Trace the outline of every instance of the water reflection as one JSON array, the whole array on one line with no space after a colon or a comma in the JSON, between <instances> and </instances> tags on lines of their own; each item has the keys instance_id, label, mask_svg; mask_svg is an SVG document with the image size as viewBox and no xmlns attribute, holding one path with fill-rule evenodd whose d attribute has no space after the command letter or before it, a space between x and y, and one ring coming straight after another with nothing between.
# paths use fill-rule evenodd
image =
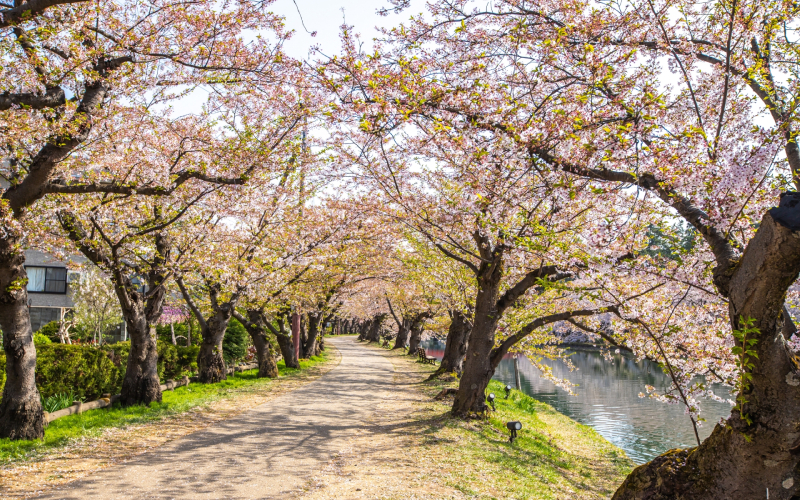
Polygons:
<instances>
[{"instance_id":1,"label":"water reflection","mask_svg":"<svg viewBox=\"0 0 800 500\"><path fill-rule=\"evenodd\" d=\"M687 447L696 445L691 423L682 405L670 405L637 396L647 383L660 391L669 386L669 379L656 364L645 360L637 362L629 355L617 354L608 362L597 349L574 349L571 360L578 369L572 372L561 362L545 360L544 364L551 367L556 377L569 380L579 386L573 390L579 395L571 396L540 376L539 372L526 357L520 357L518 361L522 391L538 400L551 405L558 411L581 423L591 426L607 439L625 451L635 463L643 463L672 448ZM729 404L704 399L700 405L706 422L699 429L701 440L708 436L719 419L728 416L731 408ZM515 387L514 361L508 356L500 364L494 378ZM429 355L441 357L444 347L444 342L431 340L423 343ZM728 389L714 385L715 393L725 398L729 397Z\"/></svg>"}]
</instances>

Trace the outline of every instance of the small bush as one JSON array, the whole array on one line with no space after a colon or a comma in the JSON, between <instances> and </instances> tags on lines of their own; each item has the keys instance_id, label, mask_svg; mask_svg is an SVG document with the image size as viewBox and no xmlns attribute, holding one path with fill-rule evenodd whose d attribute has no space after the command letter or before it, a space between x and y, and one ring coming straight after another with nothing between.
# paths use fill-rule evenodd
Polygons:
<instances>
[{"instance_id":1,"label":"small bush","mask_svg":"<svg viewBox=\"0 0 800 500\"><path fill-rule=\"evenodd\" d=\"M52 343L51 339L48 336L38 332L34 334L33 339L35 345L38 346Z\"/></svg>"},{"instance_id":2,"label":"small bush","mask_svg":"<svg viewBox=\"0 0 800 500\"><path fill-rule=\"evenodd\" d=\"M44 335L52 341L57 342L59 341L58 334L58 321L52 321L44 325L35 333L39 334Z\"/></svg>"},{"instance_id":3,"label":"small bush","mask_svg":"<svg viewBox=\"0 0 800 500\"><path fill-rule=\"evenodd\" d=\"M66 393L61 393L46 397L42 396L42 405L45 411L51 413L72 406L74 401L84 401L73 392L68 392Z\"/></svg>"},{"instance_id":4,"label":"small bush","mask_svg":"<svg viewBox=\"0 0 800 500\"><path fill-rule=\"evenodd\" d=\"M243 325L233 317L229 323L223 339L223 357L227 365L243 360L246 357L249 338L247 331Z\"/></svg>"}]
</instances>

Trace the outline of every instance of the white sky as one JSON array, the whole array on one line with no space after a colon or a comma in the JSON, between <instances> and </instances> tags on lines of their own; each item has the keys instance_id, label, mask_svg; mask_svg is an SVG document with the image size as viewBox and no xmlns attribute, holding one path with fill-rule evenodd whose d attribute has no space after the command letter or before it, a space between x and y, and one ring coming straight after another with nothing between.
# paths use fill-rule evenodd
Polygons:
<instances>
[{"instance_id":1,"label":"white sky","mask_svg":"<svg viewBox=\"0 0 800 500\"><path fill-rule=\"evenodd\" d=\"M287 29L295 31L285 46L287 54L294 58L304 60L308 59L312 47L317 46L325 56L332 56L340 52L341 45L339 37L340 29L344 22L353 27L354 32L360 34L365 50L369 50L372 39L378 35L377 26L384 27L395 26L408 20L410 16L424 12L426 0L411 0L411 6L399 14L391 14L385 17L376 14L379 8L392 7L387 0L276 0L270 7L271 11L284 17ZM198 89L176 102L172 102L171 106L177 115L194 113L201 107L209 95L202 89ZM308 34L316 31L315 38Z\"/></svg>"},{"instance_id":2,"label":"white sky","mask_svg":"<svg viewBox=\"0 0 800 500\"><path fill-rule=\"evenodd\" d=\"M272 11L285 17L287 27L296 31L286 48L290 56L300 59L307 59L310 47L317 45L327 55L338 53L340 48L339 31L342 24L354 25L354 31L360 34L366 46L378 33L375 26L391 27L409 19L411 14L417 14L425 10L425 0L412 0L411 7L397 15L393 14L383 18L376 13L379 8L391 6L386 0L296 0L296 7L293 0L277 0L272 6ZM311 37L302 26L298 9L309 32L317 32L316 37Z\"/></svg>"}]
</instances>

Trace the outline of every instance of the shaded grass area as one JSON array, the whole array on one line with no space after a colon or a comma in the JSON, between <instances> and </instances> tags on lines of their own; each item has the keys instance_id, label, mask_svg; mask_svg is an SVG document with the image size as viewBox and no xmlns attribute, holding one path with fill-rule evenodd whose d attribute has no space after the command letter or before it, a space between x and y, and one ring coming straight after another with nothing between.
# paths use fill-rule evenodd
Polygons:
<instances>
[{"instance_id":1,"label":"shaded grass area","mask_svg":"<svg viewBox=\"0 0 800 500\"><path fill-rule=\"evenodd\" d=\"M609 498L635 465L625 453L602 437L591 427L580 424L542 403L514 389L506 400L504 385L496 381L491 382L486 392L495 394L496 411L489 411L486 419L461 420L451 417L449 412L453 399L452 395L441 401L432 401L433 396L446 387L458 387L454 375L446 375L441 379L420 383L419 387L432 400L418 417L423 441L419 455L431 462L431 477L473 498L488 499L588 499ZM510 433L505 425L510 421L521 421L522 428L513 444L509 444ZM430 366L415 364L414 370L425 376L435 369Z\"/></svg>"},{"instance_id":2,"label":"shaded grass area","mask_svg":"<svg viewBox=\"0 0 800 500\"><path fill-rule=\"evenodd\" d=\"M118 402L110 408L93 410L77 415L72 415L55 420L46 428L44 439L12 441L8 439L0 439L0 465L25 458L35 452L67 445L73 439L98 435L106 428L122 427L150 422L205 406L215 401L232 397L238 394L261 391L276 383L275 379L257 378L257 369L230 374L225 381L213 384L194 383L173 390L163 392L161 403L153 403L149 406L134 406L123 409ZM336 357L329 351L323 351L322 356L300 360L300 369L287 368L282 360L278 364L280 377L291 378L300 376L303 371Z\"/></svg>"}]
</instances>

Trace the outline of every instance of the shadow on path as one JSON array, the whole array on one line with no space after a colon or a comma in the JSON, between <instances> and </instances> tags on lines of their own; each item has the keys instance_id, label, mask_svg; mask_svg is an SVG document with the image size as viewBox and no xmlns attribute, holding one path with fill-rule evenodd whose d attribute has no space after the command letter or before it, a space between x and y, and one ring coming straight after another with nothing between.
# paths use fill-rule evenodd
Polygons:
<instances>
[{"instance_id":1,"label":"shadow on path","mask_svg":"<svg viewBox=\"0 0 800 500\"><path fill-rule=\"evenodd\" d=\"M50 491L38 498L67 499L90 498L180 498L203 499L237 498L260 499L290 497L305 485L311 475L331 459L358 432L387 432L387 428L365 424L385 393L393 388L393 364L378 352L365 348L350 337L328 337L325 342L335 345L342 355L340 364L318 380L231 419L174 441L122 464L109 467L83 479Z\"/></svg>"}]
</instances>

